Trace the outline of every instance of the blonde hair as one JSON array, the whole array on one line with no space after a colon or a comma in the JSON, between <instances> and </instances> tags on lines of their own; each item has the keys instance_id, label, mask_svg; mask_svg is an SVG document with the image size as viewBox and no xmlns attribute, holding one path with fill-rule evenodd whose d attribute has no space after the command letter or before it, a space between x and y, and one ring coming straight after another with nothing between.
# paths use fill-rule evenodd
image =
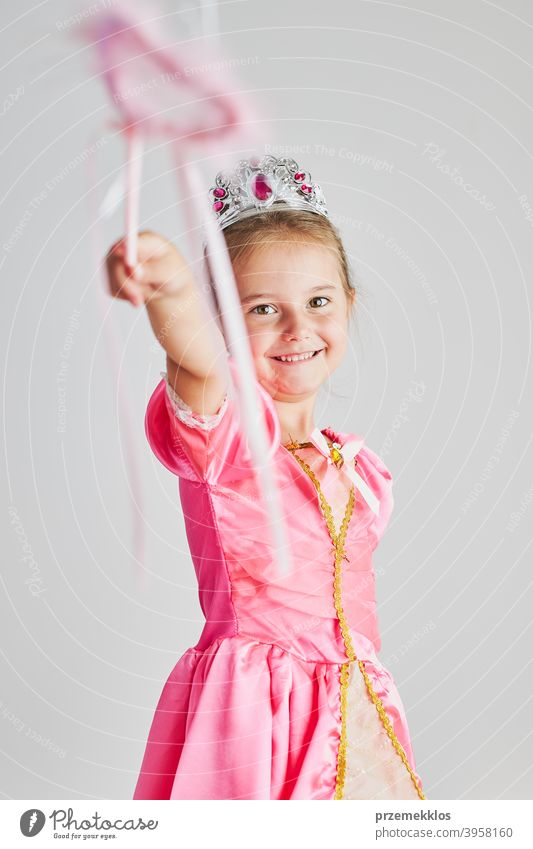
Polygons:
<instances>
[{"instance_id":1,"label":"blonde hair","mask_svg":"<svg viewBox=\"0 0 533 849\"><path fill-rule=\"evenodd\" d=\"M223 232L231 262L234 267L245 260L254 251L268 245L288 243L304 243L320 244L332 251L336 256L338 262L341 280L348 302L352 304L349 315L352 319L356 298L356 290L353 284L348 258L338 231L329 219L322 215L310 211L289 209L279 210L272 209L239 220L225 228ZM212 279L208 260L207 266L210 279ZM213 287L213 293L216 301L216 294Z\"/></svg>"}]
</instances>

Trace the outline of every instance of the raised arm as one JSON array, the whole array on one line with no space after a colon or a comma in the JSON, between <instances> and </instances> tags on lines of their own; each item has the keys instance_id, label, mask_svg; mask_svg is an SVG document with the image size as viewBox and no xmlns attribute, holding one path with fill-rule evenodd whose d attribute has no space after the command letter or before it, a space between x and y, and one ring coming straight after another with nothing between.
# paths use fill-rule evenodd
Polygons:
<instances>
[{"instance_id":1,"label":"raised arm","mask_svg":"<svg viewBox=\"0 0 533 849\"><path fill-rule=\"evenodd\" d=\"M111 248L106 259L110 292L115 297L129 301L135 305L145 304L155 337L167 353L167 371L169 380L178 395L196 412L203 415L212 414L218 411L227 389L226 378L216 366L216 359L225 351L225 344L220 330L211 320L205 309L186 260L172 243L157 233L145 231L139 234L138 251L139 262L135 270L126 266L122 240Z\"/></svg>"}]
</instances>

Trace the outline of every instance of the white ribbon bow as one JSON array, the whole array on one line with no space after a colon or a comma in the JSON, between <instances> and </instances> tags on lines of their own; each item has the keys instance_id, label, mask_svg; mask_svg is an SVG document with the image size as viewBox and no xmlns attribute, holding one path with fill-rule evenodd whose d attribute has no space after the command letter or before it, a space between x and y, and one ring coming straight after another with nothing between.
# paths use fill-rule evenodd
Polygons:
<instances>
[{"instance_id":1,"label":"white ribbon bow","mask_svg":"<svg viewBox=\"0 0 533 849\"><path fill-rule=\"evenodd\" d=\"M315 446L327 459L329 464L335 462L331 452L336 451L342 459L341 471L344 471L362 495L365 500L372 511L377 515L379 514L379 500L367 484L355 470L352 465L353 460L364 443L364 439L361 438L348 440L342 447L336 442L333 443L333 449L331 449L325 437L319 428L315 428L310 437L310 440Z\"/></svg>"}]
</instances>

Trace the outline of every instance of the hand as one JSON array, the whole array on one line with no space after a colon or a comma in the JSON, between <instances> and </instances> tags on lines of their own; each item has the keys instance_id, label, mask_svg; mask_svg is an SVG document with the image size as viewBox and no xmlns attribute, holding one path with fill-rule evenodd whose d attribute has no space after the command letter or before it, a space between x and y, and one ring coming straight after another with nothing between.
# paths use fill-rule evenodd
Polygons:
<instances>
[{"instance_id":1,"label":"hand","mask_svg":"<svg viewBox=\"0 0 533 849\"><path fill-rule=\"evenodd\" d=\"M125 254L125 237L116 242L110 249L106 257L106 264L110 294L114 297L128 301L135 306L139 306L155 298L177 294L184 285L192 280L191 273L185 259L173 244L164 237L152 231L143 231L138 234L137 265L133 268L126 263Z\"/></svg>"}]
</instances>

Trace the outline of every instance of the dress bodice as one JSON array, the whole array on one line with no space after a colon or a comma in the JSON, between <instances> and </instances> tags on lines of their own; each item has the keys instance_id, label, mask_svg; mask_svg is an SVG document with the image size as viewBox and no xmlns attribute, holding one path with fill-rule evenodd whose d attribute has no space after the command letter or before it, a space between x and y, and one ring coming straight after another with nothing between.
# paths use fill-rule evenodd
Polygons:
<instances>
[{"instance_id":1,"label":"dress bodice","mask_svg":"<svg viewBox=\"0 0 533 849\"><path fill-rule=\"evenodd\" d=\"M292 565L289 575L280 575L273 553L266 513L251 463L250 452L241 429L235 401L228 392L217 414L203 417L193 413L161 380L150 400L146 417L146 432L152 448L163 464L179 477L179 485L188 541L198 581L199 597L206 621L196 648L203 649L220 636L242 634L282 647L304 659L338 663L354 657L372 659L380 648L372 555L392 510L391 475L379 457L363 443L356 459L358 472L380 501L379 515L375 515L344 473L311 445L292 451L280 443L280 427L272 397L258 384L271 446L270 453L286 522ZM321 433L342 445L353 435L326 428Z\"/></svg>"}]
</instances>

